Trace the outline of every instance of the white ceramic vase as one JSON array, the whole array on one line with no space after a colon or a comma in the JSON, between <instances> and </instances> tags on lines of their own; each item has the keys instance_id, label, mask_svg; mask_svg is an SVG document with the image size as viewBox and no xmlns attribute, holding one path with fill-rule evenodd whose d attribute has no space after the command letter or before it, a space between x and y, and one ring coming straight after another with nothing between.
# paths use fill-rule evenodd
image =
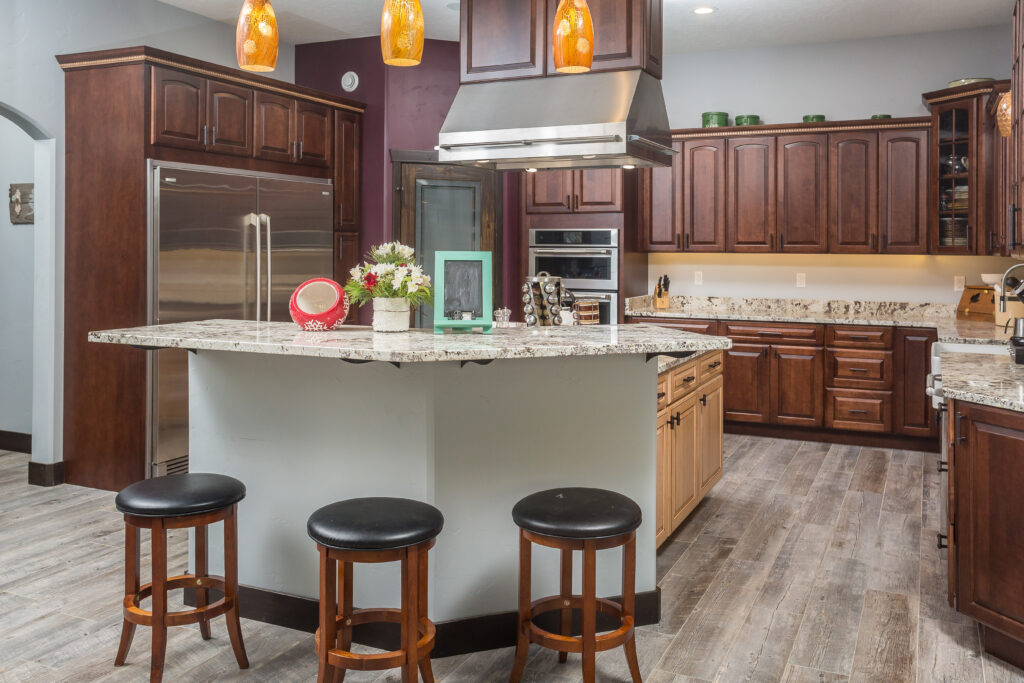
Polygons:
<instances>
[{"instance_id":1,"label":"white ceramic vase","mask_svg":"<svg viewBox=\"0 0 1024 683\"><path fill-rule=\"evenodd\" d=\"M403 298L373 298L373 315L372 326L374 332L407 332L410 328L410 302Z\"/></svg>"}]
</instances>

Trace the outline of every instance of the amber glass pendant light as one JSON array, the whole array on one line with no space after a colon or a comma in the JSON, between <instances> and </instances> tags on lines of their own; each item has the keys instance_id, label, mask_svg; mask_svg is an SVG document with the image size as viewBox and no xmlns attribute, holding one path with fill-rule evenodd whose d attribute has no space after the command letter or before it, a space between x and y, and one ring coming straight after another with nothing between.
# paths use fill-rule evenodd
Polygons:
<instances>
[{"instance_id":1,"label":"amber glass pendant light","mask_svg":"<svg viewBox=\"0 0 1024 683\"><path fill-rule=\"evenodd\" d=\"M1010 136L1012 132L1012 96L1010 92L1004 92L1000 98L996 110L996 116L997 126L1001 136L1005 138Z\"/></svg>"},{"instance_id":2,"label":"amber glass pendant light","mask_svg":"<svg viewBox=\"0 0 1024 683\"><path fill-rule=\"evenodd\" d=\"M275 70L278 54L279 37L275 13L269 0L245 0L239 16L236 32L236 54L239 67L244 70L258 72L267 72Z\"/></svg>"},{"instance_id":3,"label":"amber glass pendant light","mask_svg":"<svg viewBox=\"0 0 1024 683\"><path fill-rule=\"evenodd\" d=\"M594 41L594 34L592 18L586 0L560 0L555 16L552 41L554 63L557 71L561 73L584 73L590 71L593 59Z\"/></svg>"},{"instance_id":4,"label":"amber glass pendant light","mask_svg":"<svg viewBox=\"0 0 1024 683\"><path fill-rule=\"evenodd\" d=\"M424 21L422 9L419 0L385 0L381 21L381 47L384 64L405 67L419 65L422 59L424 43Z\"/></svg>"}]
</instances>

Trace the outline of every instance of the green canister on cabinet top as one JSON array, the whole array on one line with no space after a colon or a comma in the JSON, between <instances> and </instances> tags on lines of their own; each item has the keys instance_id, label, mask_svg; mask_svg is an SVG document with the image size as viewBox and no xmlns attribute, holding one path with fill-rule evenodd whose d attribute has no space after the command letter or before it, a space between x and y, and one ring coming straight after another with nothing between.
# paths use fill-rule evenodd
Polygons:
<instances>
[{"instance_id":1,"label":"green canister on cabinet top","mask_svg":"<svg viewBox=\"0 0 1024 683\"><path fill-rule=\"evenodd\" d=\"M713 127L723 127L728 125L728 114L725 112L704 112L702 115L702 127L706 128Z\"/></svg>"},{"instance_id":2,"label":"green canister on cabinet top","mask_svg":"<svg viewBox=\"0 0 1024 683\"><path fill-rule=\"evenodd\" d=\"M817 122L824 122L826 119L825 115L821 114L814 114L810 115L805 115L802 117L804 122L808 123Z\"/></svg>"},{"instance_id":3,"label":"green canister on cabinet top","mask_svg":"<svg viewBox=\"0 0 1024 683\"><path fill-rule=\"evenodd\" d=\"M761 123L759 115L737 115L735 118L735 122L737 126L759 125Z\"/></svg>"}]
</instances>

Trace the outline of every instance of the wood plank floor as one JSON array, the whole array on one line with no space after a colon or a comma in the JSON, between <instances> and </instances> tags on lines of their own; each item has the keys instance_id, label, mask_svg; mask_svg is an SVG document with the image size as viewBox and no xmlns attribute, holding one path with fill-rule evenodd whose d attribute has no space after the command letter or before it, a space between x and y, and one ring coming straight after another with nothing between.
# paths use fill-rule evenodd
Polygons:
<instances>
[{"instance_id":1,"label":"wood plank floor","mask_svg":"<svg viewBox=\"0 0 1024 683\"><path fill-rule=\"evenodd\" d=\"M982 653L977 625L946 605L946 554L936 548L942 490L932 454L728 435L724 478L659 552L658 572L663 594L662 622L637 630L640 665L647 683L690 683L702 681L901 681L1024 682L1024 672ZM46 489L27 486L25 455L0 453L0 681L142 681L148 677L149 630L140 627L126 667L112 667L120 628L123 527L109 493L69 486ZM244 673L235 668L222 618L213 622L213 640L204 643L195 627L172 628L168 640L166 681L307 681L315 679L316 665L311 635L243 619L243 629L252 668ZM437 660L433 666L439 681L474 683L506 680L512 664L511 648ZM578 656L559 666L555 653L533 649L523 681L565 683L581 680ZM628 670L620 650L598 655L599 681L628 681ZM169 548L170 569L184 570L187 562L186 536L176 533ZM398 681L397 674L350 673L346 681Z\"/></svg>"}]
</instances>

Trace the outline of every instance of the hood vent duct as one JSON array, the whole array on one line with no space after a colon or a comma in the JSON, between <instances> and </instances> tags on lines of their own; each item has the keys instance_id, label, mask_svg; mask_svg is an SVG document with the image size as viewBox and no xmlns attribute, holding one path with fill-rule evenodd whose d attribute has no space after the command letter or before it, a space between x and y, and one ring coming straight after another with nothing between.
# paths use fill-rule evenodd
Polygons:
<instances>
[{"instance_id":1,"label":"hood vent duct","mask_svg":"<svg viewBox=\"0 0 1024 683\"><path fill-rule=\"evenodd\" d=\"M481 165L501 170L589 167L660 167L672 164L671 135L660 81L641 69L576 75L467 84L460 87L439 136L438 154L440 162Z\"/></svg>"}]
</instances>

